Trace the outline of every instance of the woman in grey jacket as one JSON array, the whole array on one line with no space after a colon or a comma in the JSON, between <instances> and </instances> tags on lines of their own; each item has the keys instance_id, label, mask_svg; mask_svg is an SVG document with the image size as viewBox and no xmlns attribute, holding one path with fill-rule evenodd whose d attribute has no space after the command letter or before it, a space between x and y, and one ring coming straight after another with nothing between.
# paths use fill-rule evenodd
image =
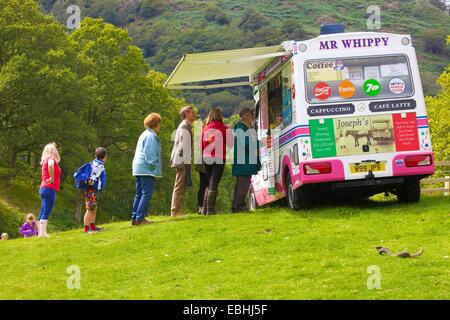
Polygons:
<instances>
[{"instance_id":1,"label":"woman in grey jacket","mask_svg":"<svg viewBox=\"0 0 450 320\"><path fill-rule=\"evenodd\" d=\"M136 178L136 194L133 205L132 216L132 225L139 225L153 223L145 219L147 215L147 209L153 193L154 178L162 178L161 146L157 134L159 133L161 124L161 116L156 113L151 113L144 119L144 125L146 129L140 136L137 145L133 162L133 174Z\"/></svg>"}]
</instances>

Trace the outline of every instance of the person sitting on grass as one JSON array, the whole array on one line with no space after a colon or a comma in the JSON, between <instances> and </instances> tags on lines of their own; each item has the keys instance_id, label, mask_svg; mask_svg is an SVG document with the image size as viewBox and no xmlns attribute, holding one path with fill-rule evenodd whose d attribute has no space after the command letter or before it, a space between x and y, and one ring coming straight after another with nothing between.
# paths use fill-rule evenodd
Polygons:
<instances>
[{"instance_id":1,"label":"person sitting on grass","mask_svg":"<svg viewBox=\"0 0 450 320\"><path fill-rule=\"evenodd\" d=\"M1 236L0 240L3 240L1 241L5 240L5 241L9 239L9 237L7 233L2 233Z\"/></svg>"},{"instance_id":2,"label":"person sitting on grass","mask_svg":"<svg viewBox=\"0 0 450 320\"><path fill-rule=\"evenodd\" d=\"M22 226L19 232L25 238L33 237L38 235L38 230L34 215L32 213L28 213L26 217L26 221Z\"/></svg>"},{"instance_id":3,"label":"person sitting on grass","mask_svg":"<svg viewBox=\"0 0 450 320\"><path fill-rule=\"evenodd\" d=\"M96 217L98 206L98 193L105 189L106 180L106 176L105 163L107 159L107 150L102 147L98 147L95 152L95 159L91 163L91 173L88 181L88 185L87 189L83 190L83 196L86 208L86 212L84 218L84 233L90 233L95 232L103 230L103 228L99 228L95 226Z\"/></svg>"}]
</instances>

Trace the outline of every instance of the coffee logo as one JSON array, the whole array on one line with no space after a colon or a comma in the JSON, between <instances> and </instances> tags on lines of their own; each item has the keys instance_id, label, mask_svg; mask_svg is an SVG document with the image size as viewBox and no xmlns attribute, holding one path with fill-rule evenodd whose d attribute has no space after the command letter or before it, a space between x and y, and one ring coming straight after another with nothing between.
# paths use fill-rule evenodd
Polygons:
<instances>
[{"instance_id":1,"label":"coffee logo","mask_svg":"<svg viewBox=\"0 0 450 320\"><path fill-rule=\"evenodd\" d=\"M326 61L316 61L314 62L309 62L306 64L306 68L309 69L333 69L336 67L336 63L333 61L328 62Z\"/></svg>"}]
</instances>

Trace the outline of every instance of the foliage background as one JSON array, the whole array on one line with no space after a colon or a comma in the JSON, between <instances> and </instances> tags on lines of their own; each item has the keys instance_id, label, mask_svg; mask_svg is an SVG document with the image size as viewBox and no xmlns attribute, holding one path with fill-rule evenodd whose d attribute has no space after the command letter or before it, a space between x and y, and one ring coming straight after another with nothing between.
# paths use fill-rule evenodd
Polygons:
<instances>
[{"instance_id":1,"label":"foliage background","mask_svg":"<svg viewBox=\"0 0 450 320\"><path fill-rule=\"evenodd\" d=\"M203 117L211 106L220 105L229 117L242 107L253 105L250 89L238 88L227 91L215 90L206 91L174 92L164 89L162 83L184 53L278 44L287 39L304 39L318 36L320 23L344 22L348 31L366 30L367 2L358 0L326 1L276 1L262 0L257 3L240 0L212 1L142 0L0 0L0 229L14 236L26 212L39 212L38 186L40 179L39 155L47 142L57 141L61 152L64 183L51 222L53 229L65 229L79 226L74 217L77 195L72 186L71 175L77 167L91 159L94 149L100 145L108 148L108 187L101 197L99 220L128 219L134 192L134 181L131 175L131 163L137 138L143 129L142 120L149 112L159 112L164 119L161 136L165 179L158 181L150 210L154 214L165 214L169 212L174 173L167 165L171 148L171 134L179 122L178 109L187 101L197 107ZM450 29L450 17L429 1L377 1L382 10L382 31L412 34L418 55L424 89L426 94L436 158L441 160L450 159L449 126L450 107L449 47L444 40ZM223 211L229 210L233 181L228 168L221 185L218 207ZM68 16L66 9L71 3L81 6L83 21L80 29L71 32L64 26ZM184 211L196 211L196 187L189 189ZM194 172L194 186L198 185L198 177Z\"/></svg>"}]
</instances>

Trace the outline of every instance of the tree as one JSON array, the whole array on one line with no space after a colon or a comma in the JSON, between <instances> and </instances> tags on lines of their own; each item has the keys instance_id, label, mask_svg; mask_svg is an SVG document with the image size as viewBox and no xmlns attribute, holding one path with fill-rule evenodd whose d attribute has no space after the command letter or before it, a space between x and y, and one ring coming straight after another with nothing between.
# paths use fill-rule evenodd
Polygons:
<instances>
[{"instance_id":1,"label":"tree","mask_svg":"<svg viewBox=\"0 0 450 320\"><path fill-rule=\"evenodd\" d=\"M243 30L250 31L255 31L261 28L269 25L269 19L264 15L258 11L257 11L253 8L251 8L246 11L239 24L239 28L242 28Z\"/></svg>"},{"instance_id":2,"label":"tree","mask_svg":"<svg viewBox=\"0 0 450 320\"><path fill-rule=\"evenodd\" d=\"M77 114L82 97L75 70L74 56L62 26L52 18L43 14L35 2L30 0L21 1L12 0L7 3L0 1L0 37L4 40L0 57L0 144L3 151L1 157L7 158L10 167L14 172L18 155L23 152L32 153L36 159L42 150L43 144L54 140L70 143L75 142L74 150L78 150L76 141L80 139L79 133L84 129ZM74 133L69 136L65 134L65 130L74 128Z\"/></svg>"},{"instance_id":3,"label":"tree","mask_svg":"<svg viewBox=\"0 0 450 320\"><path fill-rule=\"evenodd\" d=\"M442 54L446 49L446 37L447 39L448 32L442 29L430 29L425 31L421 34L421 38L424 44L424 47L426 51L437 54Z\"/></svg>"},{"instance_id":4,"label":"tree","mask_svg":"<svg viewBox=\"0 0 450 320\"><path fill-rule=\"evenodd\" d=\"M445 3L443 2L445 1L439 0L429 0L431 4L444 11L447 11L447 7Z\"/></svg>"},{"instance_id":5,"label":"tree","mask_svg":"<svg viewBox=\"0 0 450 320\"><path fill-rule=\"evenodd\" d=\"M207 7L205 11L205 15L204 15L206 20L212 22L216 22L221 25L228 24L229 22L226 12L220 8L215 5L211 5Z\"/></svg>"},{"instance_id":6,"label":"tree","mask_svg":"<svg viewBox=\"0 0 450 320\"><path fill-rule=\"evenodd\" d=\"M442 88L440 93L435 97L427 97L426 101L427 105L428 117L430 126L432 141L436 159L441 160L450 160L450 138L449 134L450 130L450 64L439 78L437 82ZM448 37L448 42L450 42L450 37Z\"/></svg>"},{"instance_id":7,"label":"tree","mask_svg":"<svg viewBox=\"0 0 450 320\"><path fill-rule=\"evenodd\" d=\"M303 26L303 23L298 19L287 19L282 21L281 28L281 33L285 39L286 40L305 40L308 35Z\"/></svg>"},{"instance_id":8,"label":"tree","mask_svg":"<svg viewBox=\"0 0 450 320\"><path fill-rule=\"evenodd\" d=\"M163 0L145 0L141 2L139 11L139 15L144 18L151 18L160 15L164 10L164 8L165 4Z\"/></svg>"}]
</instances>

